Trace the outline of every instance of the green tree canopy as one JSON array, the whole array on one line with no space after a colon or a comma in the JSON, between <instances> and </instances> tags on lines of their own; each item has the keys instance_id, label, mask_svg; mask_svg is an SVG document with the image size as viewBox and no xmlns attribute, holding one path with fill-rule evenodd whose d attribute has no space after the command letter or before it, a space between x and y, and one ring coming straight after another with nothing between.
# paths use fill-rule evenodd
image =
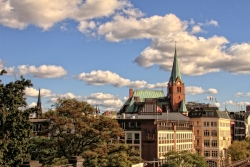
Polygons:
<instances>
[{"instance_id":1,"label":"green tree canopy","mask_svg":"<svg viewBox=\"0 0 250 167\"><path fill-rule=\"evenodd\" d=\"M228 154L233 162L236 161L241 160L247 158L249 158L250 156L250 139L248 138L245 140L239 141L237 140L233 141L233 143L229 146L228 150Z\"/></svg>"},{"instance_id":2,"label":"green tree canopy","mask_svg":"<svg viewBox=\"0 0 250 167\"><path fill-rule=\"evenodd\" d=\"M24 97L24 92L25 88L33 86L32 85L31 81L25 79L21 76L20 80L16 80L15 82L11 82L7 84L0 84L0 166L11 166L15 167L21 164L24 159L28 158L27 150L29 142L28 140L30 136L31 132L30 128L31 124L29 121L29 114L36 111L33 109L26 109L26 100ZM2 71L0 75L6 73L6 71Z\"/></svg>"},{"instance_id":3,"label":"green tree canopy","mask_svg":"<svg viewBox=\"0 0 250 167\"><path fill-rule=\"evenodd\" d=\"M195 153L193 153L186 151L169 151L165 156L167 159L166 163L161 167L208 167L208 165L202 156L199 155Z\"/></svg>"},{"instance_id":4,"label":"green tree canopy","mask_svg":"<svg viewBox=\"0 0 250 167\"><path fill-rule=\"evenodd\" d=\"M124 136L124 132L120 127L116 120L107 117L95 115L96 110L92 106L85 102L74 99L58 99L58 102L54 106L56 108L45 113L44 117L51 120L50 128L43 133L50 133L51 137L49 138L33 138L31 144L30 151L34 159L40 160L44 164L50 164L54 159L63 157L68 158L72 156L81 156L85 159L84 166L92 167L101 166L117 166L117 162L121 166L130 166L132 162L136 163L140 160L138 156L131 156L127 155L134 152L127 146L117 142L117 139ZM119 159L114 159L115 157Z\"/></svg>"}]
</instances>

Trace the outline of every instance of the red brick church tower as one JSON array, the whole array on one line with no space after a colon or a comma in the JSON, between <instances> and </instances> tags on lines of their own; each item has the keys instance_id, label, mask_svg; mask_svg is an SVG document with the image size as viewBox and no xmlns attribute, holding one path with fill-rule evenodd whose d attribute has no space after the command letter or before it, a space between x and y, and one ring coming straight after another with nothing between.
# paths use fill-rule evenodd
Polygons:
<instances>
[{"instance_id":1,"label":"red brick church tower","mask_svg":"<svg viewBox=\"0 0 250 167\"><path fill-rule=\"evenodd\" d=\"M172 72L169 81L168 86L167 95L170 99L170 103L172 107L172 111L175 112L179 111L180 112L187 112L185 104L185 88L184 83L182 80L179 67L177 55L176 49L175 47L175 52L173 64L172 68Z\"/></svg>"}]
</instances>

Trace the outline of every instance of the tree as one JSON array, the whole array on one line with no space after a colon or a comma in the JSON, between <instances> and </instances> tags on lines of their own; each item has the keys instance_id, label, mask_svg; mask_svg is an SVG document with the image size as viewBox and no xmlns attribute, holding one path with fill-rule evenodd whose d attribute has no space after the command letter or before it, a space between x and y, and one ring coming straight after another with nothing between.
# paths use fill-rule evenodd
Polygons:
<instances>
[{"instance_id":1,"label":"tree","mask_svg":"<svg viewBox=\"0 0 250 167\"><path fill-rule=\"evenodd\" d=\"M7 84L0 84L0 166L11 166L15 167L22 163L23 159L29 158L27 150L28 146L28 140L30 136L31 132L30 128L31 124L29 121L29 113L36 111L33 109L25 109L27 105L24 96L24 92L25 88L33 86L32 85L31 81L25 79L21 76L20 80L16 80L15 82L11 82ZM2 70L0 76L7 72Z\"/></svg>"},{"instance_id":2,"label":"tree","mask_svg":"<svg viewBox=\"0 0 250 167\"><path fill-rule=\"evenodd\" d=\"M169 151L165 156L167 160L165 164L162 165L162 167L208 167L208 165L205 161L204 158L199 155L195 153L193 153L186 151Z\"/></svg>"},{"instance_id":3,"label":"tree","mask_svg":"<svg viewBox=\"0 0 250 167\"><path fill-rule=\"evenodd\" d=\"M233 141L233 143L229 146L228 151L228 155L230 156L231 160L232 161L236 161L241 160L247 158L249 158L250 156L250 141L248 137L246 140L239 141L237 140Z\"/></svg>"},{"instance_id":4,"label":"tree","mask_svg":"<svg viewBox=\"0 0 250 167\"><path fill-rule=\"evenodd\" d=\"M120 165L123 166L131 166L132 160L136 160L136 158L130 160L127 154L131 153L130 149L123 144L117 142L117 139L124 136L124 131L119 126L116 120L111 119L107 117L95 115L96 109L84 101L79 101L75 99L58 99L57 103L53 106L56 108L45 113L44 117L51 120L50 128L44 131L44 133L51 133L51 138L34 138L31 143L30 151L33 157L44 164L50 164L54 158L59 158L64 157L68 159L72 156L81 156L85 159L84 166L94 167L95 166L113 166L112 157L127 157L118 161L126 165Z\"/></svg>"}]
</instances>

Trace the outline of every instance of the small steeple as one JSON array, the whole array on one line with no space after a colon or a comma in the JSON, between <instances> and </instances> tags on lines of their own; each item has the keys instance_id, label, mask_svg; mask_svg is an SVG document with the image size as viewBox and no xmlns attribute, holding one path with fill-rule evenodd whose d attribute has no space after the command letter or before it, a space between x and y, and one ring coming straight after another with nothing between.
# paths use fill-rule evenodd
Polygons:
<instances>
[{"instance_id":1,"label":"small steeple","mask_svg":"<svg viewBox=\"0 0 250 167\"><path fill-rule=\"evenodd\" d=\"M40 93L40 89L39 87L39 92L38 96L37 107L41 109L41 100Z\"/></svg>"},{"instance_id":2,"label":"small steeple","mask_svg":"<svg viewBox=\"0 0 250 167\"><path fill-rule=\"evenodd\" d=\"M182 80L181 78L181 74L180 73L178 61L176 47L176 41L175 43L175 51L174 60L172 68L172 73L171 74L170 81L175 82L178 77Z\"/></svg>"},{"instance_id":3,"label":"small steeple","mask_svg":"<svg viewBox=\"0 0 250 167\"><path fill-rule=\"evenodd\" d=\"M186 105L185 104L184 100L182 100L180 105L179 110L181 113L187 113Z\"/></svg>"},{"instance_id":4,"label":"small steeple","mask_svg":"<svg viewBox=\"0 0 250 167\"><path fill-rule=\"evenodd\" d=\"M37 109L36 116L38 120L39 116L43 115L42 114L42 109L41 98L40 93L40 89L39 87L39 91L37 105Z\"/></svg>"}]
</instances>

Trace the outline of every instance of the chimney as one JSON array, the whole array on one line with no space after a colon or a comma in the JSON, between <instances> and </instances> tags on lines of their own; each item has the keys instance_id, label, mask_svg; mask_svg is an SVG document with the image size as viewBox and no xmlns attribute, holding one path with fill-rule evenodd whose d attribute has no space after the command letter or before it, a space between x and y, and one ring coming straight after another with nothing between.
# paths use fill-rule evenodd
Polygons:
<instances>
[{"instance_id":1,"label":"chimney","mask_svg":"<svg viewBox=\"0 0 250 167\"><path fill-rule=\"evenodd\" d=\"M131 87L129 90L129 97L130 99L133 95L133 89Z\"/></svg>"}]
</instances>

